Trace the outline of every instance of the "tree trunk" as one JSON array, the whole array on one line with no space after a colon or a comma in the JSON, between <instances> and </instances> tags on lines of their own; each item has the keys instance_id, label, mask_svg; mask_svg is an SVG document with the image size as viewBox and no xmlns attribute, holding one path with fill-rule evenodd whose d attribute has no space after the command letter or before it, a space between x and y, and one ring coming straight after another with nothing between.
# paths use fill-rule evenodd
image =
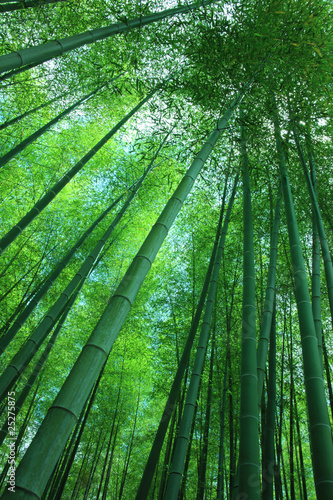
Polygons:
<instances>
[{"instance_id":1,"label":"tree trunk","mask_svg":"<svg viewBox=\"0 0 333 500\"><path fill-rule=\"evenodd\" d=\"M280 212L282 192L280 183L279 187L272 232L270 246L270 255L269 268L264 309L262 320L257 352L257 365L258 387L258 403L261 404L266 362L269 342L269 336L271 331L271 327L275 289L276 266L277 260L277 252L278 236L280 217Z\"/></svg>"},{"instance_id":2,"label":"tree trunk","mask_svg":"<svg viewBox=\"0 0 333 500\"><path fill-rule=\"evenodd\" d=\"M276 468L275 463L274 441L275 431L276 389L276 324L275 317L276 311L274 302L273 309L273 313L271 325L269 357L269 369L268 390L267 413L267 419L265 425L263 455L262 493L262 500L273 500L273 493L274 473Z\"/></svg>"},{"instance_id":3,"label":"tree trunk","mask_svg":"<svg viewBox=\"0 0 333 500\"><path fill-rule=\"evenodd\" d=\"M203 443L202 448L200 453L198 469L198 483L197 500L203 500L205 491L206 481L207 455L208 457L208 442L210 425L211 405L212 389L213 373L214 361L215 339L215 331L213 331L209 374L208 386L207 395L206 410L204 426L203 431Z\"/></svg>"}]
</instances>

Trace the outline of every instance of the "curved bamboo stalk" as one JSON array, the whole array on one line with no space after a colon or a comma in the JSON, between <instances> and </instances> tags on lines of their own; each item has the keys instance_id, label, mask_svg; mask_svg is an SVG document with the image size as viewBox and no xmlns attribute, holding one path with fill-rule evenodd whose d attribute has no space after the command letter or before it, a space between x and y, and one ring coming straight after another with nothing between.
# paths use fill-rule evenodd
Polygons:
<instances>
[{"instance_id":1,"label":"curved bamboo stalk","mask_svg":"<svg viewBox=\"0 0 333 500\"><path fill-rule=\"evenodd\" d=\"M267 391L268 392L267 411L267 416L264 428L263 437L263 456L262 460L263 464L262 469L262 500L273 500L273 489L275 465L274 439L275 433L276 396L276 323L275 319L276 315L276 305L274 301L270 337L269 360L269 375Z\"/></svg>"},{"instance_id":2,"label":"curved bamboo stalk","mask_svg":"<svg viewBox=\"0 0 333 500\"><path fill-rule=\"evenodd\" d=\"M266 293L264 309L258 345L257 354L258 398L258 404L261 405L263 386L265 373L265 369L268 350L272 319L275 289L276 268L277 258L277 253L278 235L280 219L280 212L282 193L281 182L278 189L278 195L275 210L275 214L271 238L270 247L269 272L268 272Z\"/></svg>"},{"instance_id":3,"label":"curved bamboo stalk","mask_svg":"<svg viewBox=\"0 0 333 500\"><path fill-rule=\"evenodd\" d=\"M303 153L302 147L301 147L295 127L293 127L294 138L298 151L299 156L303 169L311 200L312 206L316 219L316 223L320 241L324 264L325 274L327 285L329 302L332 321L333 323L333 269L331 256L328 244L325 230L321 216L317 199L315 190L308 171ZM310 155L310 163L312 166L312 171L315 172L315 169L312 155Z\"/></svg>"}]
</instances>

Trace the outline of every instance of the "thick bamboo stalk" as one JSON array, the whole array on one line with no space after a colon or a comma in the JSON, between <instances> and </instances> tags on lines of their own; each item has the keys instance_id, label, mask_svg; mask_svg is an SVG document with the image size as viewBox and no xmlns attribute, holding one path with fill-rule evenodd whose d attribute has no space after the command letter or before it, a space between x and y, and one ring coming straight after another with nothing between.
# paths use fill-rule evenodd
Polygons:
<instances>
[{"instance_id":1,"label":"thick bamboo stalk","mask_svg":"<svg viewBox=\"0 0 333 500\"><path fill-rule=\"evenodd\" d=\"M205 302L218 245L219 236L223 219L223 211L221 210L216 236L210 260L201 294L186 342L169 394L150 452L137 493L136 500L142 500L147 498L157 463L167 430L171 416L174 410L179 393L182 379L189 361L191 351Z\"/></svg>"},{"instance_id":2,"label":"thick bamboo stalk","mask_svg":"<svg viewBox=\"0 0 333 500\"><path fill-rule=\"evenodd\" d=\"M273 309L275 289L276 268L277 258L277 253L278 235L280 219L280 212L282 192L280 183L278 191L278 196L275 209L275 215L274 219L270 245L270 255L268 276L264 308L261 327L259 341L258 339L257 360L258 391L258 404L261 404L266 362L268 350L270 333L273 313Z\"/></svg>"},{"instance_id":3,"label":"thick bamboo stalk","mask_svg":"<svg viewBox=\"0 0 333 500\"><path fill-rule=\"evenodd\" d=\"M201 149L141 247L117 289L111 298L100 320L95 328L53 404L49 410L39 430L23 458L16 472L16 489L15 494L17 498L31 499L41 494L74 426L91 389L99 373L128 314L153 261L181 207L216 142L227 126L235 108L241 100L244 94L245 88L232 103L224 115L218 122L217 126ZM39 467L43 462L43 469Z\"/></svg>"},{"instance_id":4,"label":"thick bamboo stalk","mask_svg":"<svg viewBox=\"0 0 333 500\"><path fill-rule=\"evenodd\" d=\"M59 470L59 475L52 488L54 492L51 500L61 500L64 488L74 461L76 453L80 443L89 415L97 393L100 381L104 372L104 368L103 368L98 378L85 407L82 410L70 442L68 452L64 458L64 460Z\"/></svg>"},{"instance_id":5,"label":"thick bamboo stalk","mask_svg":"<svg viewBox=\"0 0 333 500\"><path fill-rule=\"evenodd\" d=\"M241 134L242 167L243 183L243 217L244 221L243 240L243 301L242 324L241 371L240 418L239 461L238 467L239 473L239 495L255 500L260 498L259 449L258 419L257 380L256 325L255 286L254 257L253 232L251 195L250 181L248 168L249 164L246 148L246 140L244 127L242 127Z\"/></svg>"},{"instance_id":6,"label":"thick bamboo stalk","mask_svg":"<svg viewBox=\"0 0 333 500\"><path fill-rule=\"evenodd\" d=\"M82 33L29 48L22 49L0 57L0 73L32 63L41 63L72 50L97 41L144 26L175 15L190 12L198 8L202 5L209 5L219 0L204 0L199 3L194 3L173 8L158 12L145 16L143 16L108 26L87 31Z\"/></svg>"},{"instance_id":7,"label":"thick bamboo stalk","mask_svg":"<svg viewBox=\"0 0 333 500\"><path fill-rule=\"evenodd\" d=\"M303 356L303 365L309 422L310 439L314 477L318 500L326 500L333 497L333 451L331 435L331 429L328 414L322 372L319 357L317 336L314 323L305 267L296 218L286 165L279 125L276 104L273 103L272 114L274 123L276 143L282 181L285 209L286 213L295 287L295 294L297 305Z\"/></svg>"},{"instance_id":8,"label":"thick bamboo stalk","mask_svg":"<svg viewBox=\"0 0 333 500\"><path fill-rule=\"evenodd\" d=\"M329 302L332 321L333 323L333 269L331 256L328 244L325 230L321 216L315 191L308 171L303 153L295 127L293 129L295 141L298 150L299 156L303 169L311 200L313 210L316 218L316 222L319 236L324 264L325 274L327 285ZM312 171L315 170L313 162L312 164ZM310 161L312 161L310 155Z\"/></svg>"},{"instance_id":9,"label":"thick bamboo stalk","mask_svg":"<svg viewBox=\"0 0 333 500\"><path fill-rule=\"evenodd\" d=\"M312 308L318 343L319 355L322 368L323 370L323 358L322 335L321 303L321 289L320 266L320 240L317 225L317 218L314 210L312 209L313 214L312 227L313 236L312 247L312 274L311 278L312 284ZM308 137L307 144L310 168L311 180L315 197L317 199L316 177L315 166L310 146L310 140ZM319 205L318 210L319 212Z\"/></svg>"}]
</instances>

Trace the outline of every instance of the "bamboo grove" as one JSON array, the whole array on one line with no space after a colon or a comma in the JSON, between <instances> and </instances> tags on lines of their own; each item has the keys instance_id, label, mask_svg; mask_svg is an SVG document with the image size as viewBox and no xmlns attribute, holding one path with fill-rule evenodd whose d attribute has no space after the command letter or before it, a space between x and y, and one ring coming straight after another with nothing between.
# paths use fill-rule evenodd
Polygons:
<instances>
[{"instance_id":1,"label":"bamboo grove","mask_svg":"<svg viewBox=\"0 0 333 500\"><path fill-rule=\"evenodd\" d=\"M331 2L320 0L229 1L203 0L199 2L111 0L1 0L0 107L1 232L0 237L0 388L1 498L50 499L267 500L333 498L333 393L332 382L333 268L332 264L333 224L332 103L333 35Z\"/></svg>"}]
</instances>

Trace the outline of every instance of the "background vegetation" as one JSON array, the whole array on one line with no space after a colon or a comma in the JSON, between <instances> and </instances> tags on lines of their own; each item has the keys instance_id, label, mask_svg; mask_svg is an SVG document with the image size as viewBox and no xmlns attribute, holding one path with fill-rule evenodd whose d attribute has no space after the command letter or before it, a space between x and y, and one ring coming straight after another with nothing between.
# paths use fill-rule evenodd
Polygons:
<instances>
[{"instance_id":1,"label":"background vegetation","mask_svg":"<svg viewBox=\"0 0 333 500\"><path fill-rule=\"evenodd\" d=\"M0 149L2 157L68 107L95 90L100 89L0 167L1 235L5 235L62 177L135 106L160 84L158 90L104 145L46 207L1 254L0 285L1 340L70 249L94 221L119 195L131 193L132 186L154 159L153 166L102 251L98 265L89 273L63 324L51 350L16 419L16 431L25 430L17 445L17 465L25 452L140 246L203 144L236 95L251 81L242 103L242 112L237 109L210 155L165 240L112 347L81 434L73 435L78 445L70 469L66 470L66 448L45 489L43 498L135 498L157 428L194 317L214 243L222 205L224 217L236 174L242 165L241 128L246 134L252 200L257 341L264 311L272 231L281 167L275 144L272 96L276 99L284 150L310 291L314 272L312 249L315 238L311 200L293 134L295 123L305 156L308 149L315 161L317 198L329 248L333 244L332 84L333 48L331 3L323 0L284 0L272 1L246 0L197 5L196 9L73 50L17 74L5 73L1 76ZM243 282L243 193L240 179L232 209L219 275L210 334L180 490L179 498L232 498L238 481L236 471L239 454L242 306L247 291ZM282 203L276 277L276 361L275 458L270 480L262 480L262 498L267 484L274 482L275 498L316 499L309 440L302 351L286 215ZM177 6L174 1L68 0L1 13L1 55ZM3 372L45 316L118 213L122 198L77 250L40 302L4 350L0 361ZM162 498L194 361L197 334L148 498ZM333 415L333 399L331 389L332 322L323 261L320 265L321 326L325 348L320 350L330 423ZM35 369L36 364L51 335L52 329L14 385L16 401ZM265 470L262 456L268 392L269 369L265 376L259 417L261 471ZM6 490L9 437L2 443L2 489ZM8 403L4 398L2 420L6 427ZM204 430L209 404L211 409L208 431ZM12 123L13 119L37 107L35 111ZM206 467L203 486L200 480L203 463ZM218 494L219 473L223 482ZM224 461L219 472L219 454Z\"/></svg>"}]
</instances>

